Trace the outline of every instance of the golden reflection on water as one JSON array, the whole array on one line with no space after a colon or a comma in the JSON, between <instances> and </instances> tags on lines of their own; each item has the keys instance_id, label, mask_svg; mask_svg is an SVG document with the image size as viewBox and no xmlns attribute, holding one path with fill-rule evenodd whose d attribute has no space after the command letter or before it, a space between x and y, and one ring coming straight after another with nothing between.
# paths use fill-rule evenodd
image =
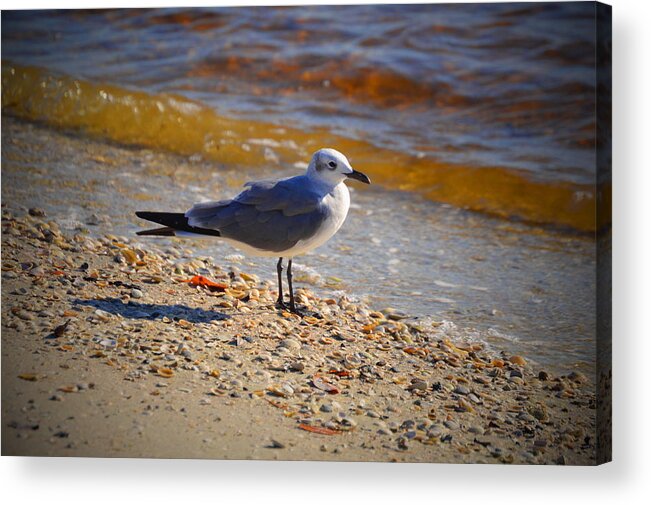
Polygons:
<instances>
[{"instance_id":1,"label":"golden reflection on water","mask_svg":"<svg viewBox=\"0 0 651 505\"><path fill-rule=\"evenodd\" d=\"M433 200L508 219L515 219L583 232L592 232L596 229L595 214L595 189L593 185L564 182L543 182L532 180L528 174L516 170L497 167L481 168L441 163L427 156L419 157L376 146L368 142L341 137L324 130L305 131L260 121L228 118L199 102L177 95L148 93L76 79L37 68L2 62L2 108L5 113L125 144L164 150L189 156L198 154L214 162L254 168L264 162L304 163L314 149L329 145L345 153L356 168L368 174L374 182L392 188L417 192ZM362 84L372 91L377 88L378 92L367 95L391 99L391 86L402 86L390 76L369 73ZM604 186L599 197L610 201L610 186ZM349 81L337 83L345 92Z\"/></svg>"}]
</instances>

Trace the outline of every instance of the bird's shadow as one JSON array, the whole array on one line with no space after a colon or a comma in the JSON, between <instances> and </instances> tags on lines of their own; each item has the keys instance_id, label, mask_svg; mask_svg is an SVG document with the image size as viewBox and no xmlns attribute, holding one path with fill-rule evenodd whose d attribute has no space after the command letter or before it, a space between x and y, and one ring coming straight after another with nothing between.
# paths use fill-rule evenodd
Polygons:
<instances>
[{"instance_id":1,"label":"bird's shadow","mask_svg":"<svg viewBox=\"0 0 651 505\"><path fill-rule=\"evenodd\" d=\"M169 319L176 320L184 319L192 323L199 323L229 319L231 316L218 311L189 307L185 305L167 305L136 302L132 300L126 303L118 298L106 298L99 300L92 300L76 299L73 303L78 306L88 306L96 308L112 314L120 314L122 317L130 319L146 319L150 320L167 316Z\"/></svg>"}]
</instances>

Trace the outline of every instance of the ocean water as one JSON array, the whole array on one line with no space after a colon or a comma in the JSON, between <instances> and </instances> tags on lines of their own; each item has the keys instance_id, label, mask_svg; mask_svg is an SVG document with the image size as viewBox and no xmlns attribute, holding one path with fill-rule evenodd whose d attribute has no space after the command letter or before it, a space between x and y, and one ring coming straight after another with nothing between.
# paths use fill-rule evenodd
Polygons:
<instances>
[{"instance_id":1,"label":"ocean water","mask_svg":"<svg viewBox=\"0 0 651 505\"><path fill-rule=\"evenodd\" d=\"M269 162L302 162L310 149L326 142L341 149L379 182L393 188L419 191L430 199L502 217L588 232L595 230L595 15L593 3L572 2L547 4L534 3L356 6L313 6L286 8L245 8L2 12L3 108L26 116L154 147L252 166L264 155ZM62 110L60 101L67 100L73 110ZM186 129L179 139L178 127Z\"/></svg>"},{"instance_id":2,"label":"ocean water","mask_svg":"<svg viewBox=\"0 0 651 505\"><path fill-rule=\"evenodd\" d=\"M460 326L477 328L488 343L526 355L544 365L593 369L595 349L595 243L596 219L595 16L593 3L449 5L55 11L2 12L2 114L37 124L37 135L48 137L42 126L83 139L147 150L132 156L117 150L102 155L113 162L101 167L74 144L55 156L44 143L21 169L49 184L62 183L47 210L54 215L83 216L85 198L75 198L75 184L90 180L96 190L94 207L109 215L116 232L130 234L139 228L133 210L167 210L172 201L182 210L195 201L233 196L244 181L260 177L285 176L302 171L314 149L329 145L347 154L354 167L372 176L373 187L353 188L353 206L347 223L329 244L298 261L304 283L317 271L316 289L348 291L368 300L377 307L393 306L427 321L452 321ZM224 258L236 252L224 244L191 244L200 253ZM273 269L264 260L251 260L241 267L272 279ZM24 174L3 171L3 183L27 185ZM161 154L158 165L134 159ZM39 196L26 188L25 200L39 203ZM29 135L20 127L15 132L27 147ZM3 159L14 155L3 138Z\"/></svg>"}]
</instances>

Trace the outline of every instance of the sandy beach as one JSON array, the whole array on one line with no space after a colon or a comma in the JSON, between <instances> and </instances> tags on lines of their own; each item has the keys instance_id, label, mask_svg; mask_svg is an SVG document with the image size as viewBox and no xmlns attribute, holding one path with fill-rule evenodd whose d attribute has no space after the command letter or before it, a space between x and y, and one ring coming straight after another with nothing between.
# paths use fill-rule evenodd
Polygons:
<instances>
[{"instance_id":1,"label":"sandy beach","mask_svg":"<svg viewBox=\"0 0 651 505\"><path fill-rule=\"evenodd\" d=\"M354 290L307 289L299 283L299 301L311 315L300 317L276 309L273 271L265 277L217 257L197 255L185 241L173 240L143 244L132 236L116 236L100 210L76 225L63 215L47 213L58 194L24 170L20 147L4 136L6 124L12 127L15 141L27 127L3 116L2 299L2 455L373 461L521 463L582 465L595 463L595 397L592 382L581 372L558 373L532 364L528 358L490 347L458 327L432 317L425 322L396 309L371 306L355 297ZM109 159L87 140L66 136L65 145L79 153L92 153L99 164ZM93 200L90 192L72 188L83 199ZM149 153L134 148L132 156L145 158ZM211 286L196 285L202 278L210 280ZM43 205L34 205L34 195Z\"/></svg>"}]
</instances>

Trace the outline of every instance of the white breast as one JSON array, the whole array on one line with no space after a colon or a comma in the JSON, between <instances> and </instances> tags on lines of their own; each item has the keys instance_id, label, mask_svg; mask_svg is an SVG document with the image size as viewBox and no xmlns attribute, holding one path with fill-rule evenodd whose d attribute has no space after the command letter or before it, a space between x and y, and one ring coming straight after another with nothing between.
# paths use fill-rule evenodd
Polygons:
<instances>
[{"instance_id":1,"label":"white breast","mask_svg":"<svg viewBox=\"0 0 651 505\"><path fill-rule=\"evenodd\" d=\"M324 202L330 209L330 216L323 223L313 237L299 241L296 245L289 250L284 252L283 255L290 257L303 254L320 246L330 239L339 229L345 221L350 205L350 195L347 186L342 182L335 187L333 191L324 197Z\"/></svg>"}]
</instances>

